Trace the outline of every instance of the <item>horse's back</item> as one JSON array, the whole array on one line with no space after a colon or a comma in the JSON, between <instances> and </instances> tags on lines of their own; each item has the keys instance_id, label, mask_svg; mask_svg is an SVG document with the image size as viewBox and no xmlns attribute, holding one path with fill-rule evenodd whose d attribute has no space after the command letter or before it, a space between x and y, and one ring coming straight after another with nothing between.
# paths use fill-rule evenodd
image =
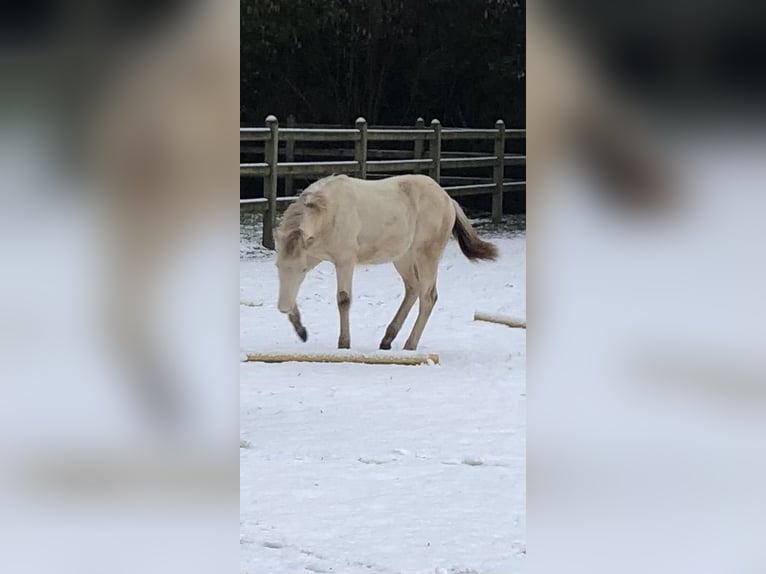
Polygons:
<instances>
[{"instance_id":1,"label":"horse's back","mask_svg":"<svg viewBox=\"0 0 766 574\"><path fill-rule=\"evenodd\" d=\"M416 228L415 242L443 247L452 231L455 219L455 214L451 199L447 193L435 180L425 175L405 175L392 178L403 194L407 195L414 209Z\"/></svg>"},{"instance_id":2,"label":"horse's back","mask_svg":"<svg viewBox=\"0 0 766 574\"><path fill-rule=\"evenodd\" d=\"M446 192L429 176L416 174L408 174L377 180L362 180L350 178L354 183L360 199L377 210L387 211L388 207L395 209L404 208L419 215L425 212L438 212L451 211L451 200Z\"/></svg>"},{"instance_id":3,"label":"horse's back","mask_svg":"<svg viewBox=\"0 0 766 574\"><path fill-rule=\"evenodd\" d=\"M433 179L424 175L404 175L377 180L362 180L349 178L354 196L354 205L360 221L358 240L360 249L359 262L381 263L397 259L414 247L425 244L445 245L454 224L454 213L449 196Z\"/></svg>"}]
</instances>

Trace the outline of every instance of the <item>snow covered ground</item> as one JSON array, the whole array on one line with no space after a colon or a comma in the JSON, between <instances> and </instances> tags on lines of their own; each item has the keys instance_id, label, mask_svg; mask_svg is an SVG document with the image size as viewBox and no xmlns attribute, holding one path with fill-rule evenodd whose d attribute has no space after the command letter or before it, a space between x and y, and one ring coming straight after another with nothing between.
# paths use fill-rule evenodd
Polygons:
<instances>
[{"instance_id":1,"label":"snow covered ground","mask_svg":"<svg viewBox=\"0 0 766 574\"><path fill-rule=\"evenodd\" d=\"M509 573L525 571L525 331L471 320L476 309L525 317L525 235L505 232L493 234L502 256L498 263L470 263L451 240L440 266L438 303L422 338L419 351L439 353L440 366L392 366L345 364L242 364L240 380L240 438L250 444L240 449L241 571L252 574L337 573ZM286 317L275 310L278 285L273 255L257 248L245 237L240 270L240 332L243 351L330 351L337 343L338 327L333 266L324 262L308 276L297 299L310 340L301 344ZM374 351L402 297L401 281L391 265L356 268L351 318L352 350ZM416 306L394 344L395 353L402 347L416 315Z\"/></svg>"}]
</instances>

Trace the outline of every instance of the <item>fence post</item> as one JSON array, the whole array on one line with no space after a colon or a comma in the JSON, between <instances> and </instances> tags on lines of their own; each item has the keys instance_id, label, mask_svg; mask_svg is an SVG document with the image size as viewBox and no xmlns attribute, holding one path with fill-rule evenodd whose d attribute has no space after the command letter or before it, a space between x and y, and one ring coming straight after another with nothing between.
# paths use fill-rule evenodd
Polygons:
<instances>
[{"instance_id":1,"label":"fence post","mask_svg":"<svg viewBox=\"0 0 766 574\"><path fill-rule=\"evenodd\" d=\"M268 175L264 177L264 195L268 201L268 207L264 215L263 224L263 245L269 249L275 249L274 237L274 233L276 225L276 206L277 186L278 176L277 172L278 160L278 121L275 116L269 115L265 121L267 126L270 130L270 139L266 141L264 151L265 161L269 166L269 171Z\"/></svg>"},{"instance_id":2,"label":"fence post","mask_svg":"<svg viewBox=\"0 0 766 574\"><path fill-rule=\"evenodd\" d=\"M414 143L414 159L418 160L423 158L424 145L422 139L416 139ZM415 127L419 130L424 130L425 126L424 118L420 117L416 121ZM422 170L420 166L416 166L414 170L415 173L420 173Z\"/></svg>"},{"instance_id":3,"label":"fence post","mask_svg":"<svg viewBox=\"0 0 766 574\"><path fill-rule=\"evenodd\" d=\"M367 172L367 132L368 128L367 121L362 116L356 119L355 126L360 133L360 139L356 142L355 149L355 160L358 164L358 171L361 178L366 180Z\"/></svg>"},{"instance_id":4,"label":"fence post","mask_svg":"<svg viewBox=\"0 0 766 574\"><path fill-rule=\"evenodd\" d=\"M497 162L494 169L494 178L495 188L492 198L492 222L497 223L502 222L503 210L503 194L504 172L505 138L505 123L500 119L495 122L495 127L497 131L495 138L495 147L494 151L497 158Z\"/></svg>"},{"instance_id":5,"label":"fence post","mask_svg":"<svg viewBox=\"0 0 766 574\"><path fill-rule=\"evenodd\" d=\"M433 119L431 123L431 127L433 130L433 138L430 144L430 151L432 162L430 172L430 176L438 183L440 182L441 142L441 125L438 119Z\"/></svg>"},{"instance_id":6,"label":"fence post","mask_svg":"<svg viewBox=\"0 0 766 574\"><path fill-rule=\"evenodd\" d=\"M285 158L286 162L294 162L296 141L293 139L287 139L285 143ZM294 192L294 176L290 175L285 175L284 194L286 196L292 196ZM291 114L287 116L286 127L290 128L294 128L296 123L295 115Z\"/></svg>"}]
</instances>

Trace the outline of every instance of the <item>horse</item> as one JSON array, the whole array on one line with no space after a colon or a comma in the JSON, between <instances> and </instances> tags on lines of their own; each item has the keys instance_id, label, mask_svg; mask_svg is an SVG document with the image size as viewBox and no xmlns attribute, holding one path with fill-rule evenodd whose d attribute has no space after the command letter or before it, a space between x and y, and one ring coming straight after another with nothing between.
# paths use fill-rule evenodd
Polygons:
<instances>
[{"instance_id":1,"label":"horse","mask_svg":"<svg viewBox=\"0 0 766 574\"><path fill-rule=\"evenodd\" d=\"M438 297L436 283L439 262L451 235L455 236L464 255L471 260L495 261L498 255L497 246L479 238L462 209L435 180L425 175L401 175L378 180L364 180L342 175L332 175L314 182L288 208L276 233L277 262L279 281L278 311L287 315L298 336L305 342L309 336L302 323L296 300L299 289L308 272L324 260L335 265L337 281L337 302L340 319L339 349L350 349L349 309L351 304L353 271L356 265L392 263L403 280L405 291L403 300L380 342L380 349L389 350L415 302L419 299L418 317L404 346L404 350L415 350Z\"/></svg>"}]
</instances>

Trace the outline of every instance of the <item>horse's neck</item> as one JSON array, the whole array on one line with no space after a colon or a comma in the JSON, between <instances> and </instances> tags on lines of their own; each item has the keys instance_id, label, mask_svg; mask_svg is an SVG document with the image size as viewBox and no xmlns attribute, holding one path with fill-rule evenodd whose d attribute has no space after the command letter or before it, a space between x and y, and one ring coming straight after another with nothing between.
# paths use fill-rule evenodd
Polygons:
<instances>
[{"instance_id":1,"label":"horse's neck","mask_svg":"<svg viewBox=\"0 0 766 574\"><path fill-rule=\"evenodd\" d=\"M323 259L314 256L307 253L306 255L307 271L309 271L313 269L323 261Z\"/></svg>"}]
</instances>

